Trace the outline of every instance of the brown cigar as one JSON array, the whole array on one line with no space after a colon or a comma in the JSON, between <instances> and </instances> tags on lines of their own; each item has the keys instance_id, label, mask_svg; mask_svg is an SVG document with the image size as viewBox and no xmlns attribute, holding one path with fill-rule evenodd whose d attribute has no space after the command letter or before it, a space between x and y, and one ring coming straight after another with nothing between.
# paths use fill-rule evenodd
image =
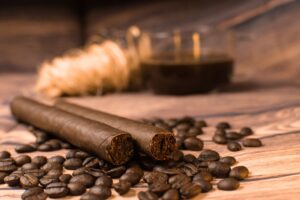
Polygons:
<instances>
[{"instance_id":1,"label":"brown cigar","mask_svg":"<svg viewBox=\"0 0 300 200\"><path fill-rule=\"evenodd\" d=\"M12 113L17 119L53 134L53 135L66 141L81 149L94 153L103 159L115 165L120 165L127 162L133 154L133 140L129 134L99 122L94 121L69 113L53 107L42 104L25 97L15 97L10 104Z\"/></svg>"},{"instance_id":2,"label":"brown cigar","mask_svg":"<svg viewBox=\"0 0 300 200\"><path fill-rule=\"evenodd\" d=\"M91 109L63 101L57 101L54 106L65 111L93 120L104 123L108 125L126 132L130 133L133 138L136 142L140 150L153 158L157 160L165 160L170 159L171 155L175 149L175 139L174 135L170 132L163 129L159 128L143 123L122 117L107 113L96 110Z\"/></svg>"}]
</instances>

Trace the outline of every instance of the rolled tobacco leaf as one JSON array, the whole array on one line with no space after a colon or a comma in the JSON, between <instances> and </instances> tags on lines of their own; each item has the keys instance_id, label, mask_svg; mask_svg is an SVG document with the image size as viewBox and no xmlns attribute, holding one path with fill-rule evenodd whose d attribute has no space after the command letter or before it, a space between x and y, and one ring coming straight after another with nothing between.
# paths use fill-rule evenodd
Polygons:
<instances>
[{"instance_id":1,"label":"rolled tobacco leaf","mask_svg":"<svg viewBox=\"0 0 300 200\"><path fill-rule=\"evenodd\" d=\"M159 128L140 122L129 119L111 114L77 105L61 100L56 102L54 106L65 111L93 120L104 123L117 129L130 133L135 141L137 146L140 150L156 160L167 160L171 158L171 156L175 149L175 143L176 143L174 135L170 132L163 129Z\"/></svg>"},{"instance_id":2,"label":"rolled tobacco leaf","mask_svg":"<svg viewBox=\"0 0 300 200\"><path fill-rule=\"evenodd\" d=\"M115 165L120 165L127 162L133 154L133 141L131 136L127 133L111 127L105 124L87 119L64 111L54 107L45 105L25 97L15 97L12 101L10 105L12 113L17 119L53 134L53 135L66 141L81 149L88 151L97 155L101 158Z\"/></svg>"}]
</instances>

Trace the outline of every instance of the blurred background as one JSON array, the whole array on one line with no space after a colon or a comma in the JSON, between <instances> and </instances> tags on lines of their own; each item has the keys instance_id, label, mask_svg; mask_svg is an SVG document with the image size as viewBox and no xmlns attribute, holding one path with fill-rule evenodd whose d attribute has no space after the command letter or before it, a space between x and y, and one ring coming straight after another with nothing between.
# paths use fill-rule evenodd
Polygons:
<instances>
[{"instance_id":1,"label":"blurred background","mask_svg":"<svg viewBox=\"0 0 300 200\"><path fill-rule=\"evenodd\" d=\"M240 0L232 0L162 1L145 0L133 1L110 0L105 1L85 0L53 0L49 1L27 0L2 0L0 8L0 73L31 73L36 72L38 66L43 60L55 57L72 48L80 47L87 43L91 37L98 34L100 29L109 28L127 29L131 25L137 25L146 30L167 30L179 28L184 29L192 28L204 25L222 26L228 28L232 28L236 34L236 64L234 80L250 81L254 79L258 82L267 80L275 84L299 84L300 69L298 65L300 60L300 1L292 0L258 0L254 1Z\"/></svg>"}]
</instances>

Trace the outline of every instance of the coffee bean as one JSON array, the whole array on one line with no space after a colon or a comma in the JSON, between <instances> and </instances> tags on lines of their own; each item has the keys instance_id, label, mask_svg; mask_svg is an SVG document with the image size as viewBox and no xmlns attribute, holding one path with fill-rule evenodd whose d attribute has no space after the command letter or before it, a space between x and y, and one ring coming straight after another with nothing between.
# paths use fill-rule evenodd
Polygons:
<instances>
[{"instance_id":1,"label":"coffee bean","mask_svg":"<svg viewBox=\"0 0 300 200\"><path fill-rule=\"evenodd\" d=\"M15 187L20 185L20 176L22 175L15 174L11 174L9 175L4 178L4 182L9 186L11 187Z\"/></svg>"},{"instance_id":2,"label":"coffee bean","mask_svg":"<svg viewBox=\"0 0 300 200\"><path fill-rule=\"evenodd\" d=\"M228 178L224 179L220 181L219 181L217 185L218 189L223 190L234 190L238 189L240 185L239 181L235 180L237 179L231 178Z\"/></svg>"},{"instance_id":3,"label":"coffee bean","mask_svg":"<svg viewBox=\"0 0 300 200\"><path fill-rule=\"evenodd\" d=\"M24 164L21 168L23 171L27 170L38 169L39 167L37 164L33 163L28 163Z\"/></svg>"},{"instance_id":4,"label":"coffee bean","mask_svg":"<svg viewBox=\"0 0 300 200\"><path fill-rule=\"evenodd\" d=\"M231 142L228 142L227 146L228 150L232 151L236 152L234 151L238 151L242 150L242 149L241 145L237 142L233 141L229 141Z\"/></svg>"},{"instance_id":5,"label":"coffee bean","mask_svg":"<svg viewBox=\"0 0 300 200\"><path fill-rule=\"evenodd\" d=\"M220 144L226 144L227 142L227 141L226 137L221 135L217 135L215 134L212 139L215 143Z\"/></svg>"},{"instance_id":6,"label":"coffee bean","mask_svg":"<svg viewBox=\"0 0 300 200\"><path fill-rule=\"evenodd\" d=\"M179 174L177 175L171 176L168 181L172 188L177 189L181 188L184 185L190 182L191 182L191 178L184 174Z\"/></svg>"},{"instance_id":7,"label":"coffee bean","mask_svg":"<svg viewBox=\"0 0 300 200\"><path fill-rule=\"evenodd\" d=\"M231 140L237 140L243 137L243 136L236 132L230 131L231 132L226 132L225 135L226 139Z\"/></svg>"},{"instance_id":8,"label":"coffee bean","mask_svg":"<svg viewBox=\"0 0 300 200\"><path fill-rule=\"evenodd\" d=\"M185 198L191 198L199 194L200 192L201 194L201 187L198 185L192 182L190 182L186 184L181 187L180 190L179 189L181 195Z\"/></svg>"},{"instance_id":9,"label":"coffee bean","mask_svg":"<svg viewBox=\"0 0 300 200\"><path fill-rule=\"evenodd\" d=\"M17 145L19 146L15 147L15 151L18 153L26 153L36 151L36 148L32 145L28 144L24 144L22 145Z\"/></svg>"},{"instance_id":10,"label":"coffee bean","mask_svg":"<svg viewBox=\"0 0 300 200\"><path fill-rule=\"evenodd\" d=\"M37 187L39 183L39 181L37 177L31 174L26 174L20 177L20 183L22 187L26 189L34 187Z\"/></svg>"},{"instance_id":11,"label":"coffee bean","mask_svg":"<svg viewBox=\"0 0 300 200\"><path fill-rule=\"evenodd\" d=\"M132 186L137 184L143 176L144 172L143 171L140 167L135 166L133 167L128 168L124 174L120 177L120 181L124 181L129 182L133 185Z\"/></svg>"},{"instance_id":12,"label":"coffee bean","mask_svg":"<svg viewBox=\"0 0 300 200\"><path fill-rule=\"evenodd\" d=\"M207 182L211 182L213 180L213 176L209 173L211 172L206 171L202 171L198 173L193 177L193 181L202 180L206 181Z\"/></svg>"},{"instance_id":13,"label":"coffee bean","mask_svg":"<svg viewBox=\"0 0 300 200\"><path fill-rule=\"evenodd\" d=\"M171 130L171 126L170 128L167 124L163 123L156 123L154 126L158 128L160 128L166 130Z\"/></svg>"},{"instance_id":14,"label":"coffee bean","mask_svg":"<svg viewBox=\"0 0 300 200\"><path fill-rule=\"evenodd\" d=\"M193 176L198 173L198 169L195 165L191 163L186 163L188 164L184 164L181 168L184 173L188 176Z\"/></svg>"},{"instance_id":15,"label":"coffee bean","mask_svg":"<svg viewBox=\"0 0 300 200\"><path fill-rule=\"evenodd\" d=\"M261 140L254 138L247 138L249 139L244 139L242 142L243 146L246 147L258 147L262 146L262 144Z\"/></svg>"},{"instance_id":16,"label":"coffee bean","mask_svg":"<svg viewBox=\"0 0 300 200\"><path fill-rule=\"evenodd\" d=\"M145 191L147 192L139 192L138 195L138 199L141 200L158 200L158 196L154 193L150 191Z\"/></svg>"},{"instance_id":17,"label":"coffee bean","mask_svg":"<svg viewBox=\"0 0 300 200\"><path fill-rule=\"evenodd\" d=\"M190 137L194 137L199 135L204 133L203 132L202 129L194 127L193 127L189 129L187 133L187 135Z\"/></svg>"},{"instance_id":18,"label":"coffee bean","mask_svg":"<svg viewBox=\"0 0 300 200\"><path fill-rule=\"evenodd\" d=\"M203 146L203 142L202 140L195 137L188 137L190 138L186 138L184 141L184 147L189 150L198 151L202 150Z\"/></svg>"},{"instance_id":19,"label":"coffee bean","mask_svg":"<svg viewBox=\"0 0 300 200\"><path fill-rule=\"evenodd\" d=\"M119 167L115 167L107 171L105 171L105 173L113 178L118 178L123 174L125 173L126 169L126 167L124 166L117 166Z\"/></svg>"},{"instance_id":20,"label":"coffee bean","mask_svg":"<svg viewBox=\"0 0 300 200\"><path fill-rule=\"evenodd\" d=\"M52 183L48 185L47 186L44 190L45 193L51 198L61 198L67 196L69 192L69 189L68 189L66 184L61 182L54 182L56 183Z\"/></svg>"},{"instance_id":21,"label":"coffee bean","mask_svg":"<svg viewBox=\"0 0 300 200\"><path fill-rule=\"evenodd\" d=\"M21 166L27 163L30 163L31 162L31 158L27 155L22 155L15 157L14 160L17 166Z\"/></svg>"},{"instance_id":22,"label":"coffee bean","mask_svg":"<svg viewBox=\"0 0 300 200\"><path fill-rule=\"evenodd\" d=\"M95 185L100 185L110 187L112 187L112 184L113 182L111 177L106 175L102 175L104 176L101 176L98 178L97 179L95 182Z\"/></svg>"},{"instance_id":23,"label":"coffee bean","mask_svg":"<svg viewBox=\"0 0 300 200\"><path fill-rule=\"evenodd\" d=\"M10 158L5 158L7 159L0 159L0 172L11 172L17 169L17 167L14 160Z\"/></svg>"},{"instance_id":24,"label":"coffee bean","mask_svg":"<svg viewBox=\"0 0 300 200\"><path fill-rule=\"evenodd\" d=\"M50 184L53 183L59 182L59 179L56 177L49 176L45 176L43 177L39 180L39 181L41 185L45 187Z\"/></svg>"},{"instance_id":25,"label":"coffee bean","mask_svg":"<svg viewBox=\"0 0 300 200\"><path fill-rule=\"evenodd\" d=\"M178 162L176 161L181 161L182 160L184 155L182 151L178 150L175 150L172 154L171 156L172 160Z\"/></svg>"},{"instance_id":26,"label":"coffee bean","mask_svg":"<svg viewBox=\"0 0 300 200\"><path fill-rule=\"evenodd\" d=\"M103 185L98 185L96 186L92 186L94 187L90 188L89 193L91 193L101 197L102 198L106 199L111 196L111 190L110 188Z\"/></svg>"},{"instance_id":27,"label":"coffee bean","mask_svg":"<svg viewBox=\"0 0 300 200\"><path fill-rule=\"evenodd\" d=\"M93 186L95 181L94 177L88 174L82 174L80 175L74 176L70 179L69 183L80 183L86 187L88 188Z\"/></svg>"},{"instance_id":28,"label":"coffee bean","mask_svg":"<svg viewBox=\"0 0 300 200\"><path fill-rule=\"evenodd\" d=\"M48 162L42 166L41 169L47 172L53 169L58 169L62 170L62 165L58 163L54 162Z\"/></svg>"},{"instance_id":29,"label":"coffee bean","mask_svg":"<svg viewBox=\"0 0 300 200\"><path fill-rule=\"evenodd\" d=\"M177 149L181 149L183 145L184 138L175 136L176 144L175 145Z\"/></svg>"},{"instance_id":30,"label":"coffee bean","mask_svg":"<svg viewBox=\"0 0 300 200\"><path fill-rule=\"evenodd\" d=\"M164 123L168 125L168 126L172 128L176 126L178 122L178 120L174 118L170 119L168 119L164 120Z\"/></svg>"},{"instance_id":31,"label":"coffee bean","mask_svg":"<svg viewBox=\"0 0 300 200\"><path fill-rule=\"evenodd\" d=\"M0 159L10 158L11 156L11 154L7 151L0 151Z\"/></svg>"},{"instance_id":32,"label":"coffee bean","mask_svg":"<svg viewBox=\"0 0 300 200\"><path fill-rule=\"evenodd\" d=\"M221 129L230 129L231 127L229 123L227 122L219 122L216 126L216 128Z\"/></svg>"},{"instance_id":33,"label":"coffee bean","mask_svg":"<svg viewBox=\"0 0 300 200\"><path fill-rule=\"evenodd\" d=\"M243 137L248 136L253 134L253 130L251 128L247 127L243 127L240 131L240 133Z\"/></svg>"},{"instance_id":34,"label":"coffee bean","mask_svg":"<svg viewBox=\"0 0 300 200\"><path fill-rule=\"evenodd\" d=\"M151 184L155 182L155 181L162 182L167 182L168 180L168 175L164 173L160 172L148 172L144 175L143 179L147 184Z\"/></svg>"},{"instance_id":35,"label":"coffee bean","mask_svg":"<svg viewBox=\"0 0 300 200\"><path fill-rule=\"evenodd\" d=\"M207 125L206 121L202 120L199 120L194 122L194 126L200 128L207 127Z\"/></svg>"},{"instance_id":36,"label":"coffee bean","mask_svg":"<svg viewBox=\"0 0 300 200\"><path fill-rule=\"evenodd\" d=\"M63 164L65 160L66 159L62 156L53 156L49 158L48 161L49 162L57 162L55 163Z\"/></svg>"},{"instance_id":37,"label":"coffee bean","mask_svg":"<svg viewBox=\"0 0 300 200\"><path fill-rule=\"evenodd\" d=\"M34 159L33 157L31 162L36 164L36 165L40 166L44 165L47 161L47 158L44 156L35 156Z\"/></svg>"},{"instance_id":38,"label":"coffee bean","mask_svg":"<svg viewBox=\"0 0 300 200\"><path fill-rule=\"evenodd\" d=\"M94 167L98 167L99 165L99 159L97 157L91 156L93 157L89 157L85 158L82 164L84 167L92 167L90 168Z\"/></svg>"},{"instance_id":39,"label":"coffee bean","mask_svg":"<svg viewBox=\"0 0 300 200\"><path fill-rule=\"evenodd\" d=\"M164 200L178 200L180 199L178 191L175 189L171 189L167 190L162 196L161 199Z\"/></svg>"},{"instance_id":40,"label":"coffee bean","mask_svg":"<svg viewBox=\"0 0 300 200\"><path fill-rule=\"evenodd\" d=\"M205 193L206 192L210 191L212 189L212 185L211 183L206 181L202 179L199 179L195 180L192 182L200 186L201 187L201 191Z\"/></svg>"},{"instance_id":41,"label":"coffee bean","mask_svg":"<svg viewBox=\"0 0 300 200\"><path fill-rule=\"evenodd\" d=\"M82 167L84 168L80 168L73 171L72 175L74 176L82 174L88 174L96 178L102 176L106 174L102 171L102 170L94 168L88 168Z\"/></svg>"},{"instance_id":42,"label":"coffee bean","mask_svg":"<svg viewBox=\"0 0 300 200\"><path fill-rule=\"evenodd\" d=\"M74 147L69 143L65 142L61 142L61 147L64 149L71 149Z\"/></svg>"},{"instance_id":43,"label":"coffee bean","mask_svg":"<svg viewBox=\"0 0 300 200\"><path fill-rule=\"evenodd\" d=\"M219 162L220 160L220 162L225 163L231 166L235 164L236 163L237 163L236 159L233 157L231 156L228 156L220 158Z\"/></svg>"},{"instance_id":44,"label":"coffee bean","mask_svg":"<svg viewBox=\"0 0 300 200\"><path fill-rule=\"evenodd\" d=\"M4 182L4 178L10 174L5 172L0 172L0 184L3 184Z\"/></svg>"},{"instance_id":45,"label":"coffee bean","mask_svg":"<svg viewBox=\"0 0 300 200\"><path fill-rule=\"evenodd\" d=\"M190 154L186 154L185 156L184 154L183 160L184 162L193 163L196 159L196 157L194 155Z\"/></svg>"},{"instance_id":46,"label":"coffee bean","mask_svg":"<svg viewBox=\"0 0 300 200\"><path fill-rule=\"evenodd\" d=\"M69 183L67 186L69 190L69 194L74 196L81 195L84 193L85 193L86 189L87 188L83 185L79 183Z\"/></svg>"},{"instance_id":47,"label":"coffee bean","mask_svg":"<svg viewBox=\"0 0 300 200\"><path fill-rule=\"evenodd\" d=\"M229 168L231 167L227 164L223 163L216 161L218 162L213 162L208 165L208 169L211 174L215 177L220 178L228 177L229 174L231 169Z\"/></svg>"},{"instance_id":48,"label":"coffee bean","mask_svg":"<svg viewBox=\"0 0 300 200\"><path fill-rule=\"evenodd\" d=\"M148 157L144 156L140 158L139 161L140 165L143 169L148 171L152 171L152 170L156 163L156 161Z\"/></svg>"},{"instance_id":49,"label":"coffee bean","mask_svg":"<svg viewBox=\"0 0 300 200\"><path fill-rule=\"evenodd\" d=\"M81 200L101 200L103 199L99 196L91 193L86 193L82 195L80 199Z\"/></svg>"},{"instance_id":50,"label":"coffee bean","mask_svg":"<svg viewBox=\"0 0 300 200\"><path fill-rule=\"evenodd\" d=\"M246 167L242 166L236 166L238 167L233 167L235 168L231 169L231 171L229 175L229 176L238 180L242 180L248 177L249 173L249 171Z\"/></svg>"},{"instance_id":51,"label":"coffee bean","mask_svg":"<svg viewBox=\"0 0 300 200\"><path fill-rule=\"evenodd\" d=\"M36 178L40 178L44 176L45 175L45 171L40 169L26 169L28 170L23 170L23 173L26 174L32 175L38 177Z\"/></svg>"},{"instance_id":52,"label":"coffee bean","mask_svg":"<svg viewBox=\"0 0 300 200\"><path fill-rule=\"evenodd\" d=\"M225 136L226 132L224 129L216 129L215 134L213 135Z\"/></svg>"},{"instance_id":53,"label":"coffee bean","mask_svg":"<svg viewBox=\"0 0 300 200\"><path fill-rule=\"evenodd\" d=\"M206 149L202 151L198 157L199 160L202 161L216 161L220 159L220 156L218 152L208 149Z\"/></svg>"},{"instance_id":54,"label":"coffee bean","mask_svg":"<svg viewBox=\"0 0 300 200\"><path fill-rule=\"evenodd\" d=\"M154 167L153 170L154 171L160 172L170 175L182 174L183 172L181 169L177 168L168 168L164 166L162 166L158 165Z\"/></svg>"},{"instance_id":55,"label":"coffee bean","mask_svg":"<svg viewBox=\"0 0 300 200\"><path fill-rule=\"evenodd\" d=\"M169 189L171 188L170 184L169 184L166 182L156 181L158 182L154 182L148 186L148 187L150 191L155 193L159 195L159 196Z\"/></svg>"},{"instance_id":56,"label":"coffee bean","mask_svg":"<svg viewBox=\"0 0 300 200\"><path fill-rule=\"evenodd\" d=\"M47 141L43 144L50 145L51 147L51 149L52 151L61 149L61 141L56 139L52 139Z\"/></svg>"},{"instance_id":57,"label":"coffee bean","mask_svg":"<svg viewBox=\"0 0 300 200\"><path fill-rule=\"evenodd\" d=\"M175 128L175 130L180 131L186 131L190 128L190 124L186 123L182 123L178 124Z\"/></svg>"},{"instance_id":58,"label":"coffee bean","mask_svg":"<svg viewBox=\"0 0 300 200\"><path fill-rule=\"evenodd\" d=\"M22 199L23 200L45 200L47 199L47 195L42 188L38 187L33 187L35 188L30 188L23 193L21 197Z\"/></svg>"},{"instance_id":59,"label":"coffee bean","mask_svg":"<svg viewBox=\"0 0 300 200\"><path fill-rule=\"evenodd\" d=\"M39 151L45 152L52 151L53 151L53 149L51 145L46 143L39 145L37 149Z\"/></svg>"},{"instance_id":60,"label":"coffee bean","mask_svg":"<svg viewBox=\"0 0 300 200\"><path fill-rule=\"evenodd\" d=\"M72 149L71 150L70 149L66 155L67 160L68 159L73 158L83 159L82 160L90 156L88 153L75 149L76 150Z\"/></svg>"},{"instance_id":61,"label":"coffee bean","mask_svg":"<svg viewBox=\"0 0 300 200\"><path fill-rule=\"evenodd\" d=\"M69 174L62 174L59 178L60 181L65 183L69 183L69 180L73 177Z\"/></svg>"},{"instance_id":62,"label":"coffee bean","mask_svg":"<svg viewBox=\"0 0 300 200\"><path fill-rule=\"evenodd\" d=\"M65 160L63 164L64 168L71 170L74 170L80 168L82 165L82 160L77 158L72 158Z\"/></svg>"},{"instance_id":63,"label":"coffee bean","mask_svg":"<svg viewBox=\"0 0 300 200\"><path fill-rule=\"evenodd\" d=\"M123 195L125 194L130 190L131 184L128 182L122 181L124 182L120 182L113 185L113 187L115 190L119 195Z\"/></svg>"},{"instance_id":64,"label":"coffee bean","mask_svg":"<svg viewBox=\"0 0 300 200\"><path fill-rule=\"evenodd\" d=\"M57 177L57 178L61 176L63 171L59 169L50 169L52 170L48 171L47 176Z\"/></svg>"}]
</instances>

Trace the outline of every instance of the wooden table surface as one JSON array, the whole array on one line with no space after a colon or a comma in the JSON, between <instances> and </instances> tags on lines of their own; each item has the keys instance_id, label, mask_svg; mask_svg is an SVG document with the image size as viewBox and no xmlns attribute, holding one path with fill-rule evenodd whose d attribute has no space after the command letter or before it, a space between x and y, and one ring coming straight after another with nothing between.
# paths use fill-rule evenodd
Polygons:
<instances>
[{"instance_id":1,"label":"wooden table surface","mask_svg":"<svg viewBox=\"0 0 300 200\"><path fill-rule=\"evenodd\" d=\"M241 183L241 187L235 191L218 191L215 184L212 192L199 194L195 199L219 200L236 199L276 199L281 200L285 199L294 200L300 199L300 88L289 86L263 87L236 92L216 93L204 95L195 95L182 97L164 96L155 96L149 93L129 93L109 95L102 97L68 98L73 102L135 119L157 117L178 117L187 115L207 120L210 127L204 129L205 134L200 136L205 142L204 147L220 151L222 156L231 155L236 157L239 165L244 165L248 167L251 173L249 178ZM0 150L8 150L16 155L13 149L16 144L25 143L34 141L34 137L21 126L16 124L11 115L8 107L10 99L18 94L32 95L33 75L0 75ZM220 121L230 121L236 130L244 126L251 126L255 131L255 137L261 138L264 146L260 148L248 148L238 152L229 152L225 146L215 144L210 141L213 133L213 126ZM1 184L0 189L0 199L6 200L19 199L24 190L11 188ZM144 184L139 184L122 198L114 192L110 199L136 199L137 192L145 189ZM61 151L45 153L40 152L30 153L34 155L43 155L50 156L56 154L64 155L65 151ZM66 199L80 199L77 197L69 197ZM198 155L199 152L186 152Z\"/></svg>"}]
</instances>

